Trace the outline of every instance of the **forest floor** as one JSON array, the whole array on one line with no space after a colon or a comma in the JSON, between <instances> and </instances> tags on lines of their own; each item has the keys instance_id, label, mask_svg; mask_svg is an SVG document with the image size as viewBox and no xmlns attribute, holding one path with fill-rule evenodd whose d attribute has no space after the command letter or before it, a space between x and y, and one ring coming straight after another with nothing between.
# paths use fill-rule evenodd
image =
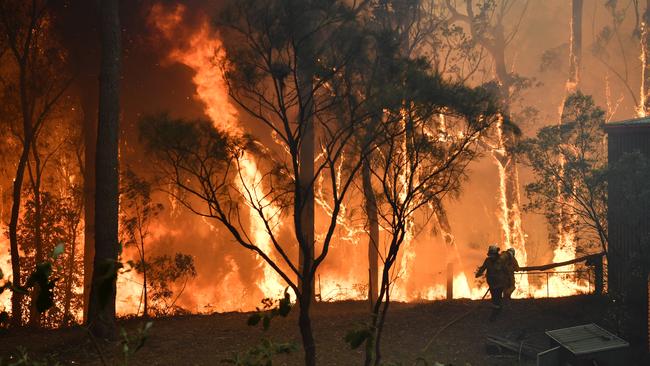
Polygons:
<instances>
[{"instance_id":1,"label":"forest floor","mask_svg":"<svg viewBox=\"0 0 650 366\"><path fill-rule=\"evenodd\" d=\"M417 358L422 357L431 365L436 361L449 365L535 365L535 360L518 360L518 356L512 353L494 354L486 349L486 335L497 335L515 340L523 340L546 348L550 344L543 331L594 322L608 329L607 304L603 298L588 296L575 296L566 298L513 300L494 321L489 321L491 310L487 301L462 300L391 304L382 341L383 361L403 365L414 365ZM193 315L156 319L143 348L131 358L128 365L221 365L223 360L258 344L264 337L277 342L293 342L300 346L300 338L297 326L297 308L286 318L274 318L268 331L264 332L260 326L247 326L248 313L217 313L209 315ZM59 361L63 365L101 365L95 346L81 327L56 330L38 330L20 329L0 332L0 357L6 358L20 346L24 346L33 357L41 359L48 358ZM368 305L364 302L316 303L312 315L319 365L360 365L363 358L362 348L353 351L344 341L345 333L368 320ZM107 365L121 365L119 343L99 343ZM301 365L303 355L299 346L296 352L274 358L273 365ZM124 319L119 322L120 327L132 331L142 325L142 319ZM445 326L457 319L452 325Z\"/></svg>"}]
</instances>

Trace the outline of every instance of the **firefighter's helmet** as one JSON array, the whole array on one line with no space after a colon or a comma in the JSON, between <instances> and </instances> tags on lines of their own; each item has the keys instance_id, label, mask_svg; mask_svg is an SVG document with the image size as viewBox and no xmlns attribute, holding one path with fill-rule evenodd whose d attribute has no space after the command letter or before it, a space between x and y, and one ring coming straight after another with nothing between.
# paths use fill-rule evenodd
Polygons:
<instances>
[{"instance_id":1,"label":"firefighter's helmet","mask_svg":"<svg viewBox=\"0 0 650 366\"><path fill-rule=\"evenodd\" d=\"M494 245L490 245L488 249L488 256L492 255L496 255L498 254L500 249L499 248L496 244L492 244Z\"/></svg>"}]
</instances>

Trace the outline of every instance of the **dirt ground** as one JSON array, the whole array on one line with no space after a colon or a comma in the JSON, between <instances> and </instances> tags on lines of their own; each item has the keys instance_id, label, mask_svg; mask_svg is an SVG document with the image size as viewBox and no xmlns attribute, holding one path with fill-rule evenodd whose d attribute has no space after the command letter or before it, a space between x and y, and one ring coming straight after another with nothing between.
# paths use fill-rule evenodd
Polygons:
<instances>
[{"instance_id":1,"label":"dirt ground","mask_svg":"<svg viewBox=\"0 0 650 366\"><path fill-rule=\"evenodd\" d=\"M382 342L383 361L404 365L414 365L417 358L422 357L431 365L435 361L450 365L535 365L534 360L519 360L516 354L488 352L485 341L487 335L497 335L546 347L549 343L543 331L593 322L609 329L605 299L589 296L577 296L565 298L513 300L494 322L488 320L491 310L486 301L455 300L410 304L391 304ZM155 319L150 335L142 349L130 360L129 365L220 365L223 360L257 344L265 337L274 341L300 344L296 310L287 318L275 318L267 332L245 325L250 314L238 313L227 313ZM96 348L81 327L58 330L37 330L22 329L0 333L0 354L5 360L20 346L26 347L29 354L41 359L47 358L59 361L63 365L101 365ZM343 340L346 333L368 319L368 305L364 302L317 303L313 312L313 322L319 365L358 365L362 363L362 350L351 350ZM119 364L119 343L99 343L108 365ZM299 347L294 353L274 359L274 365L302 365L302 352ZM119 326L131 331L143 323L137 319L120 320ZM640 364L644 361L636 361L630 365ZM444 327L458 318L451 326Z\"/></svg>"}]
</instances>

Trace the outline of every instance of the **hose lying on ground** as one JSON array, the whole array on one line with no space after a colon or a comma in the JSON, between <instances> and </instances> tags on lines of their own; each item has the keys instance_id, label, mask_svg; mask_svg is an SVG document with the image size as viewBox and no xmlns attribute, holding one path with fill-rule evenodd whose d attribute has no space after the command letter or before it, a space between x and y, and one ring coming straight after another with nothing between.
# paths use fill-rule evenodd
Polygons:
<instances>
[{"instance_id":1,"label":"hose lying on ground","mask_svg":"<svg viewBox=\"0 0 650 366\"><path fill-rule=\"evenodd\" d=\"M434 334L429 341L421 351L421 353L424 353L437 337L445 330L455 323L464 318L470 314L477 309L481 302L477 302L476 305L471 308L466 312L455 318L437 330ZM485 299L490 289L488 289L479 301Z\"/></svg>"}]
</instances>

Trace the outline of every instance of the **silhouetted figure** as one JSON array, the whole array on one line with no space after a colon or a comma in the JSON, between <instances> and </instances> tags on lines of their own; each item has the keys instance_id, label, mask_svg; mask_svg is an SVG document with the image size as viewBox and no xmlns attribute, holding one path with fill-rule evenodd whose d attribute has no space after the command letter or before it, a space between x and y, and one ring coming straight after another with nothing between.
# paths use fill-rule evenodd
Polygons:
<instances>
[{"instance_id":1,"label":"silhouetted figure","mask_svg":"<svg viewBox=\"0 0 650 366\"><path fill-rule=\"evenodd\" d=\"M508 284L508 279L503 261L501 259L499 253L499 248L495 245L491 245L488 249L487 257L484 262L483 265L478 268L474 276L478 278L486 271L486 279L488 284L494 310L491 316L491 321L501 311L503 295L504 290Z\"/></svg>"},{"instance_id":2,"label":"silhouetted figure","mask_svg":"<svg viewBox=\"0 0 650 366\"><path fill-rule=\"evenodd\" d=\"M515 248L510 248L500 254L500 260L502 261L507 277L508 281L504 289L503 295L504 299L509 300L511 296L515 289L515 272L520 268L515 256Z\"/></svg>"}]
</instances>

